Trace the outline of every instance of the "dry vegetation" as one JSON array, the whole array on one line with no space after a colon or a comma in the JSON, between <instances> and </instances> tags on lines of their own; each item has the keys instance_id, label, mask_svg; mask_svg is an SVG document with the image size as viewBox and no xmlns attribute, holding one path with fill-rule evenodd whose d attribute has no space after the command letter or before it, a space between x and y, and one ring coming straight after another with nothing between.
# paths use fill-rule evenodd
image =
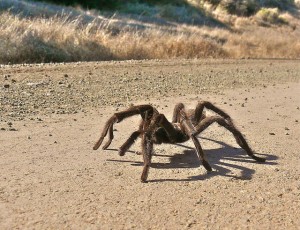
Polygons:
<instances>
[{"instance_id":1,"label":"dry vegetation","mask_svg":"<svg viewBox=\"0 0 300 230\"><path fill-rule=\"evenodd\" d=\"M46 4L33 5L37 3L21 1L3 1L0 5L0 59L0 63L23 63L104 60L147 59L184 58L217 58L221 57L238 58L248 57L255 58L300 58L300 34L298 14L297 9L292 13L266 9L261 10L251 17L241 17L223 12L216 8L207 8L207 13L201 18L198 13L195 17L196 23L191 23L190 19L180 18L180 14L197 13L194 11L182 10L173 6L166 6L157 13L160 18L149 18L146 13L152 9L143 5L135 8L128 6L133 12L139 11L141 7L145 7L146 16L135 17L122 14L110 14L97 11L85 11L68 7L64 8ZM8 7L10 3L13 7Z\"/></svg>"}]
</instances>

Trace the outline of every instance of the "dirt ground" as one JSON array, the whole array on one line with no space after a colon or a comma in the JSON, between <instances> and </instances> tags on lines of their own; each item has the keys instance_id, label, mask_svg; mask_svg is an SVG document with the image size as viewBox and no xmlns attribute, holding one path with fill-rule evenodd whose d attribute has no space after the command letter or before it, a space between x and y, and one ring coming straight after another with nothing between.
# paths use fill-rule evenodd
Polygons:
<instances>
[{"instance_id":1,"label":"dirt ground","mask_svg":"<svg viewBox=\"0 0 300 230\"><path fill-rule=\"evenodd\" d=\"M300 109L300 60L173 60L169 61L138 61L0 66L0 229L299 229L300 223ZM109 150L91 150L99 136L105 122L115 111L120 111L131 104L151 103L170 120L174 105L178 102L184 102L188 108L195 106L199 100L209 100L230 114L257 154L267 159L266 163L257 163L248 157L243 149L239 148L231 134L217 125L213 125L200 135L199 139L214 171L208 174L198 160L191 141L180 145L156 145L148 183L141 183L142 157L136 153L141 150L139 140L124 157L119 156L117 150L126 139L138 127L139 117L133 117L115 126L115 138Z\"/></svg>"}]
</instances>

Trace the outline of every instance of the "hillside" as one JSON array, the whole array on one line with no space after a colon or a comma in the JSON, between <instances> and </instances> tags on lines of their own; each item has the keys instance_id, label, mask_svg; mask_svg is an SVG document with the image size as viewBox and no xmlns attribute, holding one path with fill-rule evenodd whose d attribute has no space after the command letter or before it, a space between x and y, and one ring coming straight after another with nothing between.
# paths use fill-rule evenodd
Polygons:
<instances>
[{"instance_id":1,"label":"hillside","mask_svg":"<svg viewBox=\"0 0 300 230\"><path fill-rule=\"evenodd\" d=\"M0 64L17 63L62 62L112 60L143 59L194 58L300 58L300 39L299 1L282 0L278 1L217 1L210 0L202 1L191 0L187 1L178 0L171 3L166 1L114 1L113 5L93 9L77 4L68 4L72 6L57 5L50 3L30 1L2 0L0 6ZM96 1L88 1L92 3Z\"/></svg>"}]
</instances>

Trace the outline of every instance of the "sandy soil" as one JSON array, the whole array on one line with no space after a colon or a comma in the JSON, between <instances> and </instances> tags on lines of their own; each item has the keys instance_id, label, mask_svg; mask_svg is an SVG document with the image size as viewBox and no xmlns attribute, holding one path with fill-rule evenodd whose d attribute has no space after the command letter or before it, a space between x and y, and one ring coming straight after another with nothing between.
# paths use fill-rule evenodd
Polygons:
<instances>
[{"instance_id":1,"label":"sandy soil","mask_svg":"<svg viewBox=\"0 0 300 230\"><path fill-rule=\"evenodd\" d=\"M5 66L0 66L0 130L0 229L284 229L300 229L300 131L299 127L300 113L300 62L280 60L176 60L172 61L145 61ZM214 170L208 174L197 159L192 143L187 142L182 145L166 145L156 146L152 167L146 184L140 182L142 167L142 156L135 153L141 149L139 140L124 157L118 156L117 149L138 126L139 118L135 117L118 124L115 131L115 137L110 150L91 150L105 122L115 111L120 111L130 104L151 103L170 119L175 103L182 102L193 108L199 99L209 100L230 114L257 154L266 157L266 163L256 163L239 148L230 133L215 124L198 137Z\"/></svg>"}]
</instances>

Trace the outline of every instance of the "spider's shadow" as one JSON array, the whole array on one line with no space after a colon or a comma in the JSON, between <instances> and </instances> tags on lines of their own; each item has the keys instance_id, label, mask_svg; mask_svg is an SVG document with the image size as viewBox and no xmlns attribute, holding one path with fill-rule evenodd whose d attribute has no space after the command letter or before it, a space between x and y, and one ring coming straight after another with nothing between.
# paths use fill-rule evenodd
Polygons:
<instances>
[{"instance_id":1,"label":"spider's shadow","mask_svg":"<svg viewBox=\"0 0 300 230\"><path fill-rule=\"evenodd\" d=\"M185 179L162 179L148 180L148 182L178 181L187 181L202 180L210 178L219 175L236 179L246 180L250 180L255 172L256 171L245 166L241 166L238 162L262 164L273 165L277 165L276 160L279 158L271 154L257 154L266 158L266 163L259 163L254 160L247 155L245 151L241 148L236 148L229 145L223 142L210 139L209 138L201 137L201 139L208 140L216 143L221 145L221 148L213 149L203 149L206 155L209 162L213 169L213 172L205 173L200 175L194 176L189 177ZM175 144L179 146L186 148L183 153L179 153L174 155L164 155L154 154L154 156L165 157L169 157L170 161L166 163L153 162L151 165L152 168L166 169L175 168L196 168L201 167L201 163L198 158L194 148L180 144ZM135 166L141 166L144 164L138 161L118 160L109 160L107 161L128 162ZM230 168L237 169L241 171L241 175L239 176L232 174ZM127 151L130 153L135 153L132 151ZM115 149L111 149L109 150L118 151Z\"/></svg>"}]
</instances>

